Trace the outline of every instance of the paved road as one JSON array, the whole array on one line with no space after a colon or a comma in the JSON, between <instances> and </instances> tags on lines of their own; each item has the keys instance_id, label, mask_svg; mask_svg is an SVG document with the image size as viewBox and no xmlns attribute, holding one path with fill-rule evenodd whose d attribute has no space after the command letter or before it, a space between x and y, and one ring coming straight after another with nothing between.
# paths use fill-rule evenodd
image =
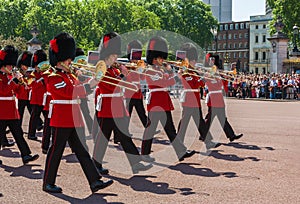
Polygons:
<instances>
[{"instance_id":1,"label":"paved road","mask_svg":"<svg viewBox=\"0 0 300 204\"><path fill-rule=\"evenodd\" d=\"M140 175L131 175L117 165L111 167L111 174L107 177L115 180L113 185L95 194L91 194L87 181L84 176L79 164L69 148L66 148L58 173L57 184L63 188L63 194L48 194L41 190L45 161L45 155L41 155L40 159L29 165L23 166L16 147L0 150L0 159L4 161L0 168L0 191L3 195L0 199L0 203L120 203L300 203L300 119L300 102L280 102L237 100L229 99L227 103L227 117L237 133L244 132L244 138L229 144L217 123L214 123L214 134L223 145L206 155L204 145L196 139L195 125L191 122L187 135L186 143L189 148L197 150L196 155L180 163L173 160L174 153L169 144L164 132L157 135L153 145L154 155L158 161L153 169ZM141 134L143 129L134 112L130 129L135 138L134 142L139 146ZM115 151L122 155L119 147L111 143L105 160L109 161ZM176 109L173 113L175 123L177 126L180 116L180 110L178 100L174 99L174 104ZM28 141L34 153L41 153L40 142ZM28 121L28 115L25 119L24 124ZM206 113L207 109L203 107L203 112ZM109 166L112 161L104 165ZM25 131L28 126L24 126ZM90 139L88 144L92 144ZM168 161L163 160L168 157Z\"/></svg>"}]
</instances>

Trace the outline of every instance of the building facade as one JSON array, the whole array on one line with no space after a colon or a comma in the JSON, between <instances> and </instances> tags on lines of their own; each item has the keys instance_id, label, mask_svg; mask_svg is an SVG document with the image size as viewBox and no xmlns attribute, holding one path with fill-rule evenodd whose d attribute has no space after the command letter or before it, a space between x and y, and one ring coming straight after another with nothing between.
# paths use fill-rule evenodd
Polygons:
<instances>
[{"instance_id":1,"label":"building facade","mask_svg":"<svg viewBox=\"0 0 300 204\"><path fill-rule=\"evenodd\" d=\"M243 21L239 22L220 23L218 32L217 37L213 43L211 47L208 48L208 52L213 52L218 54L220 59L220 64L223 65L228 64L229 69L236 67L238 71L247 72L249 71L249 21Z\"/></svg>"},{"instance_id":2,"label":"building facade","mask_svg":"<svg viewBox=\"0 0 300 204\"><path fill-rule=\"evenodd\" d=\"M211 5L211 9L213 14L220 23L227 22L233 21L232 20L232 0L203 0L204 3L207 4Z\"/></svg>"},{"instance_id":3,"label":"building facade","mask_svg":"<svg viewBox=\"0 0 300 204\"><path fill-rule=\"evenodd\" d=\"M250 16L250 30L249 47L250 51L249 56L249 71L253 73L269 73L272 71L270 65L271 56L272 50L272 46L269 40L267 39L270 37L269 30L269 23L272 19L273 18L269 15L259 15L255 16Z\"/></svg>"}]
</instances>

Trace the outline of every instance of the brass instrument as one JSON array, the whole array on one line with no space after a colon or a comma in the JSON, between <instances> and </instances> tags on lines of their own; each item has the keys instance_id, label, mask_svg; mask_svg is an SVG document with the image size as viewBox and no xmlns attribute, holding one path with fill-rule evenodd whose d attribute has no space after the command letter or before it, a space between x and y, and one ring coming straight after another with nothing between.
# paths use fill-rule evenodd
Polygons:
<instances>
[{"instance_id":1,"label":"brass instrument","mask_svg":"<svg viewBox=\"0 0 300 204\"><path fill-rule=\"evenodd\" d=\"M152 67L147 67L144 61L145 60L138 60L137 63L131 63L119 61L116 61L117 65L120 64L124 65L125 67L129 69L129 72L135 73L147 76L152 77L156 76L157 77L160 79L164 78L163 77L163 73L161 71L150 68ZM156 72L156 74L154 75L146 73L144 72L150 70L154 72Z\"/></svg>"},{"instance_id":2,"label":"brass instrument","mask_svg":"<svg viewBox=\"0 0 300 204\"><path fill-rule=\"evenodd\" d=\"M133 83L128 82L120 79L117 79L113 77L107 76L105 75L107 71L107 67L104 61L102 60L101 60L95 65L97 66L94 66L86 64L75 63L71 63L71 68L81 70L79 71L86 72L92 75L93 76L89 76L90 78L94 77L95 79L105 83L127 89L132 91L136 92L140 89ZM113 80L117 82L117 83L112 82L104 80L104 78ZM128 87L131 86L133 87Z\"/></svg>"}]
</instances>

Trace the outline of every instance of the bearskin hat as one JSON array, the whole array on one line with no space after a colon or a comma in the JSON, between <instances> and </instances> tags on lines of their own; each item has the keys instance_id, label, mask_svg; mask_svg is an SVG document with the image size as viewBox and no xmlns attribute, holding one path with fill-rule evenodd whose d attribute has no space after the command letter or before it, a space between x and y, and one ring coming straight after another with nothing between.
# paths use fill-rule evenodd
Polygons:
<instances>
[{"instance_id":1,"label":"bearskin hat","mask_svg":"<svg viewBox=\"0 0 300 204\"><path fill-rule=\"evenodd\" d=\"M109 55L114 54L120 55L121 53L121 37L118 33L114 32L110 32L112 33L105 34L101 40L99 47L100 59L101 60L103 60L109 56Z\"/></svg>"},{"instance_id":2,"label":"bearskin hat","mask_svg":"<svg viewBox=\"0 0 300 204\"><path fill-rule=\"evenodd\" d=\"M43 51L45 50L40 49L42 50L39 50L35 51L32 57L31 61L31 65L33 68L37 66L40 62L47 61L47 56L45 52Z\"/></svg>"},{"instance_id":3,"label":"bearskin hat","mask_svg":"<svg viewBox=\"0 0 300 204\"><path fill-rule=\"evenodd\" d=\"M1 66L12 65L16 65L18 57L18 51L14 46L9 45L5 46L1 51L0 49L0 64Z\"/></svg>"},{"instance_id":4,"label":"bearskin hat","mask_svg":"<svg viewBox=\"0 0 300 204\"><path fill-rule=\"evenodd\" d=\"M61 62L66 60L70 58L71 59L73 60L75 57L75 49L76 47L74 38L69 34L65 32L63 32L55 36L51 41L50 39L49 54L49 59L51 66L56 66L58 62Z\"/></svg>"},{"instance_id":5,"label":"bearskin hat","mask_svg":"<svg viewBox=\"0 0 300 204\"><path fill-rule=\"evenodd\" d=\"M198 53L197 49L195 45L191 43L185 43L181 46L180 50L185 51L186 51L186 59L187 57L189 61L193 61L193 60L197 61L198 59Z\"/></svg>"},{"instance_id":6,"label":"bearskin hat","mask_svg":"<svg viewBox=\"0 0 300 204\"><path fill-rule=\"evenodd\" d=\"M134 40L130 42L129 42L127 46L127 57L130 61L130 56L132 48L133 49L142 49L142 43L138 40Z\"/></svg>"},{"instance_id":7,"label":"bearskin hat","mask_svg":"<svg viewBox=\"0 0 300 204\"><path fill-rule=\"evenodd\" d=\"M167 59L168 55L168 48L166 40L162 37L158 36L154 36L156 37L151 38L148 44L148 45L146 53L146 59L149 64L152 64L154 58L156 58L160 57L164 59Z\"/></svg>"},{"instance_id":8,"label":"bearskin hat","mask_svg":"<svg viewBox=\"0 0 300 204\"><path fill-rule=\"evenodd\" d=\"M25 51L23 52L19 55L19 56L17 60L17 67L20 68L21 68L21 65L25 65L25 66L29 67L31 66L31 62L32 54L30 51Z\"/></svg>"}]
</instances>

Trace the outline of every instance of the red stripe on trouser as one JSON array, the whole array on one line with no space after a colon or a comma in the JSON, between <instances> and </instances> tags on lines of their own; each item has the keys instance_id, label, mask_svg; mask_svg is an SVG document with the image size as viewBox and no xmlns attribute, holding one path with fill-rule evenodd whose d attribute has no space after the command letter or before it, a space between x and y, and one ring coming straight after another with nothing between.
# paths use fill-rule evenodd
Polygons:
<instances>
[{"instance_id":1,"label":"red stripe on trouser","mask_svg":"<svg viewBox=\"0 0 300 204\"><path fill-rule=\"evenodd\" d=\"M52 151L50 152L49 156L48 163L45 169L44 182L45 183L47 179L48 175L48 171L50 167L50 163L51 159L52 159L56 144L57 132L57 128L55 128L55 132L53 136L53 142L51 148Z\"/></svg>"}]
</instances>

